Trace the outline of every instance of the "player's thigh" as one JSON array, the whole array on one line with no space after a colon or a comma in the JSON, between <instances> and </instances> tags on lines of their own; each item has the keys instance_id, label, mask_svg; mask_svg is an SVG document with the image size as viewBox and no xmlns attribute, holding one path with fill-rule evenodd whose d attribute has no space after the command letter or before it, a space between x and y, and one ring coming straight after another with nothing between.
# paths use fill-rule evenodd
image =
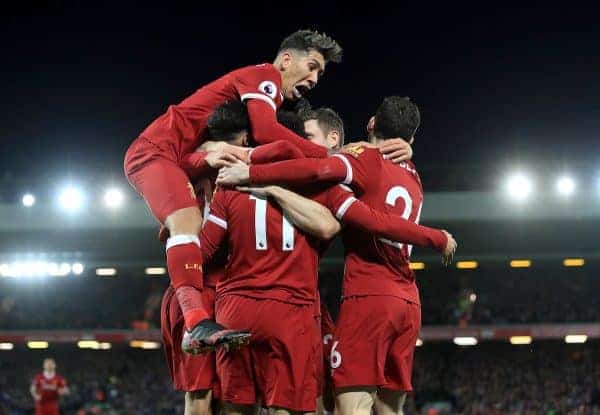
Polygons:
<instances>
[{"instance_id":1,"label":"player's thigh","mask_svg":"<svg viewBox=\"0 0 600 415\"><path fill-rule=\"evenodd\" d=\"M421 326L421 311L419 305L400 299L396 299L392 311L396 318L394 322L395 331L393 340L387 353L387 358L385 365L386 382L381 386L390 391L408 392L412 391L412 373L414 357L414 353Z\"/></svg>"},{"instance_id":2,"label":"player's thigh","mask_svg":"<svg viewBox=\"0 0 600 415\"><path fill-rule=\"evenodd\" d=\"M211 415L212 391L210 390L196 390L194 391L186 392L185 397L185 410L184 415Z\"/></svg>"},{"instance_id":3,"label":"player's thigh","mask_svg":"<svg viewBox=\"0 0 600 415\"><path fill-rule=\"evenodd\" d=\"M385 383L384 365L392 328L384 296L358 296L345 299L341 304L339 320L337 324L330 354L330 363L332 370L334 385L336 389L357 386L376 386Z\"/></svg>"},{"instance_id":4,"label":"player's thigh","mask_svg":"<svg viewBox=\"0 0 600 415\"><path fill-rule=\"evenodd\" d=\"M338 415L370 415L375 402L376 387L347 387L339 390L336 396L334 413Z\"/></svg>"},{"instance_id":5,"label":"player's thigh","mask_svg":"<svg viewBox=\"0 0 600 415\"><path fill-rule=\"evenodd\" d=\"M225 402L223 404L223 410L226 415L255 415L255 407L252 405L241 405Z\"/></svg>"},{"instance_id":6,"label":"player's thigh","mask_svg":"<svg viewBox=\"0 0 600 415\"><path fill-rule=\"evenodd\" d=\"M375 399L375 412L379 415L403 415L403 409L406 398L406 392L391 390L382 388L378 390Z\"/></svg>"},{"instance_id":7,"label":"player's thigh","mask_svg":"<svg viewBox=\"0 0 600 415\"><path fill-rule=\"evenodd\" d=\"M157 158L148 162L133 173L128 176L130 182L145 200L152 213L159 222L164 223L167 218L174 213L183 209L194 208L199 210L193 187L190 182L188 177L185 173L175 162L165 158ZM182 219L189 219L188 216L193 214L189 213Z\"/></svg>"}]
</instances>

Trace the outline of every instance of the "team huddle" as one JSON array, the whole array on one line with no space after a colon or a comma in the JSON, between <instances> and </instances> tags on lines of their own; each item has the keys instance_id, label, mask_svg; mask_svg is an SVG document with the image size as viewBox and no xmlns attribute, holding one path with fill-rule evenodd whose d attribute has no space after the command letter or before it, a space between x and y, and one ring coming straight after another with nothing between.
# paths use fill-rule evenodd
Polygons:
<instances>
[{"instance_id":1,"label":"team huddle","mask_svg":"<svg viewBox=\"0 0 600 415\"><path fill-rule=\"evenodd\" d=\"M160 236L166 245L167 265L171 283L162 300L161 325L168 365L175 388L186 392L186 414L207 414L214 410L211 403L218 400L225 414L254 414L258 407L281 413L336 411L342 414L401 414L406 393L412 391L411 377L413 354L421 323L419 292L408 260L413 245L435 249L446 263L451 261L457 244L448 232L418 225L424 192L413 162L411 145L420 122L419 109L408 97L387 96L367 124L368 140L344 146L344 122L331 108L312 109L303 98L318 82L329 62L341 62L342 49L334 39L316 32L301 29L283 40L274 62L237 69L196 91L150 124L131 145L125 157L125 173L162 226ZM336 326L318 297L318 262L337 233L342 235L345 253L342 301Z\"/></svg>"}]
</instances>

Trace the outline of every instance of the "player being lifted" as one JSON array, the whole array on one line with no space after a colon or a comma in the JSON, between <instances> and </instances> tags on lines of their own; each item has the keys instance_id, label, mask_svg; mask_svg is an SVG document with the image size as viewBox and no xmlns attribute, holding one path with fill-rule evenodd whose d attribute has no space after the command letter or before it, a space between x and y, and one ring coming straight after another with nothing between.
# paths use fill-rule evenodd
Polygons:
<instances>
[{"instance_id":1,"label":"player being lifted","mask_svg":"<svg viewBox=\"0 0 600 415\"><path fill-rule=\"evenodd\" d=\"M355 228L345 228L343 238L346 252L343 297L332 353L337 409L343 414L369 414L376 403L378 414L401 414L406 392L412 391L411 376L414 348L420 328L420 302L414 274L409 267L410 245L385 238L375 238ZM421 212L423 195L419 177L412 161L395 165L386 160L374 149L359 145L326 159L299 159L264 165L246 166L239 164L221 170L217 182L230 185L250 182L254 184L286 183L298 186L319 181L344 183L352 187L359 199L378 209L396 213L413 222L418 222ZM420 115L417 107L408 98L387 97L369 122L367 127L372 143L378 143L390 137L401 136L414 140L414 134L420 123Z\"/></svg>"},{"instance_id":2,"label":"player being lifted","mask_svg":"<svg viewBox=\"0 0 600 415\"><path fill-rule=\"evenodd\" d=\"M205 139L207 119L216 107L229 100L247 101L253 138L259 143L265 143L275 138L294 142L307 156L322 157L326 155L325 150L304 140L276 122L275 112L284 99L296 100L315 86L324 72L327 62L340 62L342 50L336 41L325 35L310 30L301 30L290 35L282 42L274 62L245 67L231 72L200 89L177 105L170 106L166 112L150 124L130 146L125 156L124 169L129 181L144 198L156 219L170 230L170 237L166 245L167 264L170 278L184 315L186 331L183 341L183 350L196 352L208 345L240 341L246 337L248 333L228 330L214 323L201 305L202 259L198 234L202 225L202 216L197 204L193 189L180 164L187 159L205 157L205 153L193 153ZM247 154L232 147L228 151L235 157L244 159Z\"/></svg>"}]
</instances>

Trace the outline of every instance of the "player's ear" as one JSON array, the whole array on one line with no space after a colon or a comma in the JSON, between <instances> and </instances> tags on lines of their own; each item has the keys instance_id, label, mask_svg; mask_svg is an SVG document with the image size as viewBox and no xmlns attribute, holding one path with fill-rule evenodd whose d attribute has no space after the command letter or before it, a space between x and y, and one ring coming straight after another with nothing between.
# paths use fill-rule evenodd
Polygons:
<instances>
[{"instance_id":1,"label":"player's ear","mask_svg":"<svg viewBox=\"0 0 600 415\"><path fill-rule=\"evenodd\" d=\"M335 149L340 147L341 145L340 140L340 136L339 132L335 130L331 130L328 134L326 138L327 147L330 149Z\"/></svg>"},{"instance_id":2,"label":"player's ear","mask_svg":"<svg viewBox=\"0 0 600 415\"><path fill-rule=\"evenodd\" d=\"M367 131L370 135L374 130L375 122L375 118L376 117L372 116L369 121L367 125Z\"/></svg>"},{"instance_id":3,"label":"player's ear","mask_svg":"<svg viewBox=\"0 0 600 415\"><path fill-rule=\"evenodd\" d=\"M283 70L287 70L292 65L293 57L292 53L289 51L285 51L281 52L281 61L280 59L282 71Z\"/></svg>"},{"instance_id":4,"label":"player's ear","mask_svg":"<svg viewBox=\"0 0 600 415\"><path fill-rule=\"evenodd\" d=\"M412 136L408 142L411 146L412 145L414 141L414 135L413 138Z\"/></svg>"}]
</instances>

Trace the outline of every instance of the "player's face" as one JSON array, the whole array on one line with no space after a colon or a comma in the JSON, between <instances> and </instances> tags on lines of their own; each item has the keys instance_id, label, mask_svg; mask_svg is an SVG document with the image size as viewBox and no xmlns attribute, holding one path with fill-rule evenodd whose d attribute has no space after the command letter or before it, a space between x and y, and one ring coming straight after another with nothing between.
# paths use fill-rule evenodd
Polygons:
<instances>
[{"instance_id":1,"label":"player's face","mask_svg":"<svg viewBox=\"0 0 600 415\"><path fill-rule=\"evenodd\" d=\"M45 359L43 365L44 370L47 371L51 372L55 370L56 366L54 360L50 359Z\"/></svg>"},{"instance_id":2,"label":"player's face","mask_svg":"<svg viewBox=\"0 0 600 415\"><path fill-rule=\"evenodd\" d=\"M284 53L282 61L282 88L285 99L292 100L296 100L300 98L313 88L315 87L323 73L325 68L325 61L322 54L314 50L311 50L307 53L292 51Z\"/></svg>"},{"instance_id":3,"label":"player's face","mask_svg":"<svg viewBox=\"0 0 600 415\"><path fill-rule=\"evenodd\" d=\"M325 134L323 130L320 126L317 120L306 120L304 125L307 138L313 143L329 149L336 149L339 145L338 134L336 134L332 131L329 132L329 134Z\"/></svg>"}]
</instances>

